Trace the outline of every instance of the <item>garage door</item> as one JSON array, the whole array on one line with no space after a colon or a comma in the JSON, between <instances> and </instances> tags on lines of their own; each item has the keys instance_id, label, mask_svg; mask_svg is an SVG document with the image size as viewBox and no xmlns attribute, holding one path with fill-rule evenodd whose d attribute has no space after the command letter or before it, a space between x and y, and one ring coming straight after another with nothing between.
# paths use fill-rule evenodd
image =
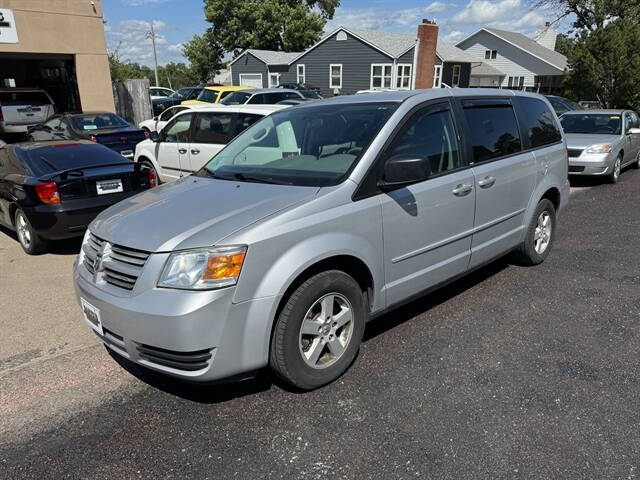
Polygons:
<instances>
[{"instance_id":1,"label":"garage door","mask_svg":"<svg viewBox=\"0 0 640 480\"><path fill-rule=\"evenodd\" d=\"M263 88L262 74L240 74L239 77L240 81L240 85L245 86L252 86L258 88Z\"/></svg>"}]
</instances>

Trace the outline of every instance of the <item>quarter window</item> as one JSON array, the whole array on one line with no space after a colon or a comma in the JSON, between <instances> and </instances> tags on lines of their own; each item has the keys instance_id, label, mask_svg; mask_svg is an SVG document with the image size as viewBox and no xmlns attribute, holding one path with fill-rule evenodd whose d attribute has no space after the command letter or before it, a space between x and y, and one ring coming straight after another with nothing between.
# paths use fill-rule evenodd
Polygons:
<instances>
[{"instance_id":1,"label":"quarter window","mask_svg":"<svg viewBox=\"0 0 640 480\"><path fill-rule=\"evenodd\" d=\"M306 74L305 70L306 68L304 64L300 64L296 66L297 72L297 83L300 84L305 84L306 82Z\"/></svg>"},{"instance_id":2,"label":"quarter window","mask_svg":"<svg viewBox=\"0 0 640 480\"><path fill-rule=\"evenodd\" d=\"M521 125L523 129L523 136L527 138L531 148L535 148L559 142L562 139L560 130L553 115L545 102L534 98L518 97L516 100L522 112L522 120Z\"/></svg>"},{"instance_id":3,"label":"quarter window","mask_svg":"<svg viewBox=\"0 0 640 480\"><path fill-rule=\"evenodd\" d=\"M371 64L371 75L370 88L391 88L392 82L392 72L393 64Z\"/></svg>"},{"instance_id":4,"label":"quarter window","mask_svg":"<svg viewBox=\"0 0 640 480\"><path fill-rule=\"evenodd\" d=\"M191 121L194 114L188 113L180 116L172 120L164 130L166 133L163 141L169 143L184 143L189 142L190 138L189 131L190 133Z\"/></svg>"},{"instance_id":5,"label":"quarter window","mask_svg":"<svg viewBox=\"0 0 640 480\"><path fill-rule=\"evenodd\" d=\"M522 145L514 111L510 103L497 102L493 104L483 101L467 101L463 103L465 116L468 124L472 142L474 162L478 163L516 153L522 150Z\"/></svg>"},{"instance_id":6,"label":"quarter window","mask_svg":"<svg viewBox=\"0 0 640 480\"><path fill-rule=\"evenodd\" d=\"M411 74L412 64L398 64L397 67L396 84L396 88L403 89L409 89L411 85Z\"/></svg>"},{"instance_id":7,"label":"quarter window","mask_svg":"<svg viewBox=\"0 0 640 480\"><path fill-rule=\"evenodd\" d=\"M338 89L342 88L342 64L331 64L330 67L330 88L333 89L338 88Z\"/></svg>"},{"instance_id":8,"label":"quarter window","mask_svg":"<svg viewBox=\"0 0 640 480\"><path fill-rule=\"evenodd\" d=\"M232 121L232 113L200 113L197 117L193 138L193 143L212 144L226 144L229 140Z\"/></svg>"},{"instance_id":9,"label":"quarter window","mask_svg":"<svg viewBox=\"0 0 640 480\"><path fill-rule=\"evenodd\" d=\"M457 169L462 166L456 134L450 109L448 104L440 104L427 107L415 113L404 126L393 142L385 157L389 158L400 155L405 155L425 158L429 160L433 175Z\"/></svg>"}]
</instances>

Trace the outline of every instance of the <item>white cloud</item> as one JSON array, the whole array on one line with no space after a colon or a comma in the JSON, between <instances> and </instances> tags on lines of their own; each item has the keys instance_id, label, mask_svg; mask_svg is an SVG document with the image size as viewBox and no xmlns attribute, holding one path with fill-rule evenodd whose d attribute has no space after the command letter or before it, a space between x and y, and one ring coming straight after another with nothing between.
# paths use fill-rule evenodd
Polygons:
<instances>
[{"instance_id":1,"label":"white cloud","mask_svg":"<svg viewBox=\"0 0 640 480\"><path fill-rule=\"evenodd\" d=\"M121 0L121 3L128 6L142 6L156 4L166 3L171 0Z\"/></svg>"},{"instance_id":2,"label":"white cloud","mask_svg":"<svg viewBox=\"0 0 640 480\"><path fill-rule=\"evenodd\" d=\"M456 24L485 24L498 21L509 17L517 11L521 12L522 8L520 0L499 0L495 1L487 0L470 0L466 6L451 19L451 23Z\"/></svg>"},{"instance_id":3,"label":"white cloud","mask_svg":"<svg viewBox=\"0 0 640 480\"><path fill-rule=\"evenodd\" d=\"M455 30L453 30L446 34L441 36L444 40L452 44L456 44L457 43L468 36L469 34L470 33L461 31Z\"/></svg>"},{"instance_id":4,"label":"white cloud","mask_svg":"<svg viewBox=\"0 0 640 480\"><path fill-rule=\"evenodd\" d=\"M153 52L151 39L149 35L150 23L142 20L127 20L119 22L116 26L111 25L108 30L105 30L109 52L117 49L119 55L122 60L134 62L149 66L153 66ZM171 61L184 61L180 44L169 45L163 32L167 31L167 25L162 21L154 21L153 25L156 36L156 46L159 64L164 64Z\"/></svg>"},{"instance_id":5,"label":"white cloud","mask_svg":"<svg viewBox=\"0 0 640 480\"><path fill-rule=\"evenodd\" d=\"M341 26L359 29L387 31L409 31L413 32L417 30L417 26L425 16L441 13L448 9L449 5L439 1L435 1L424 7L418 7L396 10L378 7L374 7L355 9L351 9L340 7L337 9L333 19L326 24L325 31L329 32Z\"/></svg>"}]
</instances>

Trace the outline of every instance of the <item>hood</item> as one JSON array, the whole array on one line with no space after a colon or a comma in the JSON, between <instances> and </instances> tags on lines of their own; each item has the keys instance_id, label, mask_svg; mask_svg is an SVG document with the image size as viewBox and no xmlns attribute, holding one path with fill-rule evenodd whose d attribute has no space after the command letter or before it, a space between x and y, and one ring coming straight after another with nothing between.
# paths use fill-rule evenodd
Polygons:
<instances>
[{"instance_id":1,"label":"hood","mask_svg":"<svg viewBox=\"0 0 640 480\"><path fill-rule=\"evenodd\" d=\"M568 148L577 149L584 149L592 145L607 143L614 145L621 140L619 135L590 134L570 134L565 134Z\"/></svg>"},{"instance_id":2,"label":"hood","mask_svg":"<svg viewBox=\"0 0 640 480\"><path fill-rule=\"evenodd\" d=\"M319 187L299 187L220 180L190 176L145 192L118 203L101 213L90 226L91 232L112 243L146 251L161 252L215 245L231 234L260 220L286 208L313 198L319 192Z\"/></svg>"}]
</instances>

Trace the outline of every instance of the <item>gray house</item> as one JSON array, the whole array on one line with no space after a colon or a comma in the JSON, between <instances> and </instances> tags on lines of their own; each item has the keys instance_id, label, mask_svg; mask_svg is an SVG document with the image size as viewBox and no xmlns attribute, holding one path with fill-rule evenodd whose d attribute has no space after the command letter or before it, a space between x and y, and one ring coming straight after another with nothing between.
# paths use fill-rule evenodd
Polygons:
<instances>
[{"instance_id":1,"label":"gray house","mask_svg":"<svg viewBox=\"0 0 640 480\"><path fill-rule=\"evenodd\" d=\"M410 89L416 86L417 59L415 54L418 41L415 35L369 31L340 27L304 52L290 53L248 49L231 62L233 85L275 86L285 83L304 83L319 88L322 96L345 95L368 89ZM442 40L437 41L433 87L450 86L469 87L473 58L462 50Z\"/></svg>"},{"instance_id":2,"label":"gray house","mask_svg":"<svg viewBox=\"0 0 640 480\"><path fill-rule=\"evenodd\" d=\"M483 65L472 69L471 86L482 86L520 89L545 93L556 93L560 89L567 66L567 57L555 51L557 33L548 24L538 35L536 40L519 33L491 28L482 28L457 44L477 64L483 61Z\"/></svg>"}]
</instances>

